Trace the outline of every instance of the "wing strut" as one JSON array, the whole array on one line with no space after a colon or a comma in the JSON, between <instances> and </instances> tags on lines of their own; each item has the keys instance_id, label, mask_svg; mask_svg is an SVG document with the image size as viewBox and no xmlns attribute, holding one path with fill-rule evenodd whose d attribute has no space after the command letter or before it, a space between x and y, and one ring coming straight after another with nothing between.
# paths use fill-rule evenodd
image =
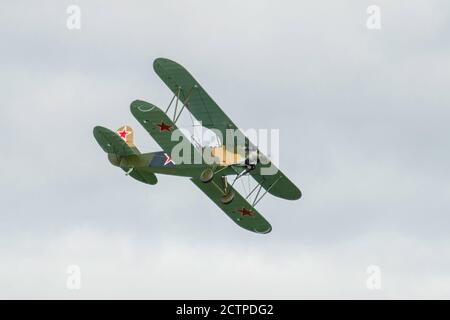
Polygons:
<instances>
[{"instance_id":1,"label":"wing strut","mask_svg":"<svg viewBox=\"0 0 450 320\"><path fill-rule=\"evenodd\" d=\"M245 198L246 200L253 194L255 190L258 190L253 200L252 205L254 208L270 190L270 189L274 187L278 181L283 177L281 176L279 176L275 181L266 188L265 186L265 191L259 198L260 191L261 191L263 187L263 183L262 182L257 184L249 193Z\"/></svg>"},{"instance_id":2,"label":"wing strut","mask_svg":"<svg viewBox=\"0 0 450 320\"><path fill-rule=\"evenodd\" d=\"M195 86L192 86L185 100L183 101L180 99L181 87L178 87L168 106L165 111L166 114L168 114L169 110L171 107L175 99L175 106L173 115L172 120L175 124L176 123L181 114L184 109L188 104L191 96L194 89L197 88L197 85L193 85ZM180 100L182 103L182 106L179 112L177 112L178 110L178 104Z\"/></svg>"}]
</instances>

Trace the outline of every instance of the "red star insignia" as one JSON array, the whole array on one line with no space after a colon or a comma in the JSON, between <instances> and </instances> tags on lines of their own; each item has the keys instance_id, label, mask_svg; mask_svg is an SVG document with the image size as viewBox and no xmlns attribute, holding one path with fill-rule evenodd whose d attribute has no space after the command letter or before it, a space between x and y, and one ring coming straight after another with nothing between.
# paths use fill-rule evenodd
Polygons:
<instances>
[{"instance_id":1,"label":"red star insignia","mask_svg":"<svg viewBox=\"0 0 450 320\"><path fill-rule=\"evenodd\" d=\"M254 215L253 211L248 209L244 207L236 211L240 212L241 216L254 216Z\"/></svg>"},{"instance_id":2,"label":"red star insignia","mask_svg":"<svg viewBox=\"0 0 450 320\"><path fill-rule=\"evenodd\" d=\"M117 133L122 139L126 140L126 138L131 132L132 131L127 131L125 126L124 129L121 131L117 131Z\"/></svg>"},{"instance_id":3,"label":"red star insignia","mask_svg":"<svg viewBox=\"0 0 450 320\"><path fill-rule=\"evenodd\" d=\"M168 164L169 163L175 164L173 161L171 156L165 153L164 154L166 158L165 163L164 161L164 166Z\"/></svg>"},{"instance_id":4,"label":"red star insignia","mask_svg":"<svg viewBox=\"0 0 450 320\"><path fill-rule=\"evenodd\" d=\"M162 132L164 131L171 132L171 130L172 126L164 123L162 120L161 123L155 125L159 127L161 133Z\"/></svg>"}]
</instances>

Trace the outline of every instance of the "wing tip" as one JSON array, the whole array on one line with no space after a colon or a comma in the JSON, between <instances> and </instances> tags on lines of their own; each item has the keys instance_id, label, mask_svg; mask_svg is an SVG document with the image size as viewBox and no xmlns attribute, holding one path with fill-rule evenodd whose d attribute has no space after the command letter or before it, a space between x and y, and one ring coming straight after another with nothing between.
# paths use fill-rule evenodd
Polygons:
<instances>
[{"instance_id":1,"label":"wing tip","mask_svg":"<svg viewBox=\"0 0 450 320\"><path fill-rule=\"evenodd\" d=\"M174 67L185 69L182 65L173 60L167 58L161 57L159 57L155 59L153 63L153 68L156 74L160 75L160 71L164 71L162 70L165 66Z\"/></svg>"},{"instance_id":2,"label":"wing tip","mask_svg":"<svg viewBox=\"0 0 450 320\"><path fill-rule=\"evenodd\" d=\"M153 65L157 65L155 64L166 61L171 61L170 59L163 57L159 57L155 59L153 63Z\"/></svg>"},{"instance_id":3,"label":"wing tip","mask_svg":"<svg viewBox=\"0 0 450 320\"><path fill-rule=\"evenodd\" d=\"M289 200L299 200L302 196L303 195L300 189L296 187L297 190L295 191L293 196L292 199Z\"/></svg>"},{"instance_id":4,"label":"wing tip","mask_svg":"<svg viewBox=\"0 0 450 320\"><path fill-rule=\"evenodd\" d=\"M266 224L259 225L255 227L251 228L245 227L244 228L255 233L260 234L267 234L271 232L272 230L272 226L266 220ZM242 225L241 227L243 227Z\"/></svg>"},{"instance_id":5,"label":"wing tip","mask_svg":"<svg viewBox=\"0 0 450 320\"><path fill-rule=\"evenodd\" d=\"M94 134L103 130L106 129L105 127L97 125L97 127L96 125L93 129L93 132Z\"/></svg>"},{"instance_id":6,"label":"wing tip","mask_svg":"<svg viewBox=\"0 0 450 320\"><path fill-rule=\"evenodd\" d=\"M160 64L169 63L173 63L175 62L167 58L161 57L157 57L153 62L153 68L156 73L158 73L157 69L162 65Z\"/></svg>"},{"instance_id":7,"label":"wing tip","mask_svg":"<svg viewBox=\"0 0 450 320\"><path fill-rule=\"evenodd\" d=\"M102 134L106 132L110 132L111 130L105 127L101 126L95 126L93 129L93 134L96 139Z\"/></svg>"},{"instance_id":8,"label":"wing tip","mask_svg":"<svg viewBox=\"0 0 450 320\"><path fill-rule=\"evenodd\" d=\"M256 229L253 231L260 234L267 234L271 232L272 230L271 224L270 226L269 224L268 228L262 231L260 231Z\"/></svg>"},{"instance_id":9,"label":"wing tip","mask_svg":"<svg viewBox=\"0 0 450 320\"><path fill-rule=\"evenodd\" d=\"M148 102L142 100L136 99L138 100L134 100L130 105L130 110L133 115L137 112L141 113L143 112L147 112L157 109L155 110L160 110L156 106Z\"/></svg>"},{"instance_id":10,"label":"wing tip","mask_svg":"<svg viewBox=\"0 0 450 320\"><path fill-rule=\"evenodd\" d=\"M272 194L276 196L286 200L290 200L294 201L295 200L299 200L303 195L300 189L293 183L288 179L286 178L288 182L287 186L286 184L287 189L279 190L273 192Z\"/></svg>"}]
</instances>

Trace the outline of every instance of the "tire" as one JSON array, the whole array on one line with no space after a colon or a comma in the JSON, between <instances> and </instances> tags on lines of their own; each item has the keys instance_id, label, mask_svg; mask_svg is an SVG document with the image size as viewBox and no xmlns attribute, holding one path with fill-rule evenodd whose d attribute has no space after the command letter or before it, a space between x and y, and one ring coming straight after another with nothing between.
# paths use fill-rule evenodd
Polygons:
<instances>
[{"instance_id":1,"label":"tire","mask_svg":"<svg viewBox=\"0 0 450 320\"><path fill-rule=\"evenodd\" d=\"M214 174L213 170L210 168L206 168L200 175L200 180L205 183L206 183L210 182L213 178Z\"/></svg>"},{"instance_id":2,"label":"tire","mask_svg":"<svg viewBox=\"0 0 450 320\"><path fill-rule=\"evenodd\" d=\"M224 204L229 204L234 199L235 193L232 191L229 192L221 197L221 202Z\"/></svg>"}]
</instances>

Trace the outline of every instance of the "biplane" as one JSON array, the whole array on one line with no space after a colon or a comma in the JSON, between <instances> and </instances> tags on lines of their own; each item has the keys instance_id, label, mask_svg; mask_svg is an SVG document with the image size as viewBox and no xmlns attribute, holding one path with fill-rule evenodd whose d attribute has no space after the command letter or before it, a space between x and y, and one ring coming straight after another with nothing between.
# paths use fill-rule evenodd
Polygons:
<instances>
[{"instance_id":1,"label":"biplane","mask_svg":"<svg viewBox=\"0 0 450 320\"><path fill-rule=\"evenodd\" d=\"M93 131L94 136L112 164L120 168L129 176L141 182L152 185L157 183L156 174L163 174L187 177L238 225L243 228L256 233L268 233L273 229L268 221L254 208L267 193L287 200L297 200L302 196L301 192L242 132L222 110L183 66L166 58L157 58L153 64L154 71L169 88L172 92L173 96L168 106L164 111L153 104L140 100L132 101L130 108L132 114L159 145L163 151L145 153L141 153L135 145L133 128L127 125L113 131L97 125ZM176 125L181 113L186 110L206 128L218 133L218 147L204 146L189 142L188 147L181 150L182 157L175 157L173 152L182 140L189 141L178 129ZM235 190L235 182L245 176L255 179L256 185L245 197ZM269 174L263 174L263 169L272 168ZM205 154L214 161L205 161ZM234 177L233 181L227 181L229 176ZM173 115L169 114L174 106ZM234 133L230 137L229 130Z\"/></svg>"}]
</instances>

